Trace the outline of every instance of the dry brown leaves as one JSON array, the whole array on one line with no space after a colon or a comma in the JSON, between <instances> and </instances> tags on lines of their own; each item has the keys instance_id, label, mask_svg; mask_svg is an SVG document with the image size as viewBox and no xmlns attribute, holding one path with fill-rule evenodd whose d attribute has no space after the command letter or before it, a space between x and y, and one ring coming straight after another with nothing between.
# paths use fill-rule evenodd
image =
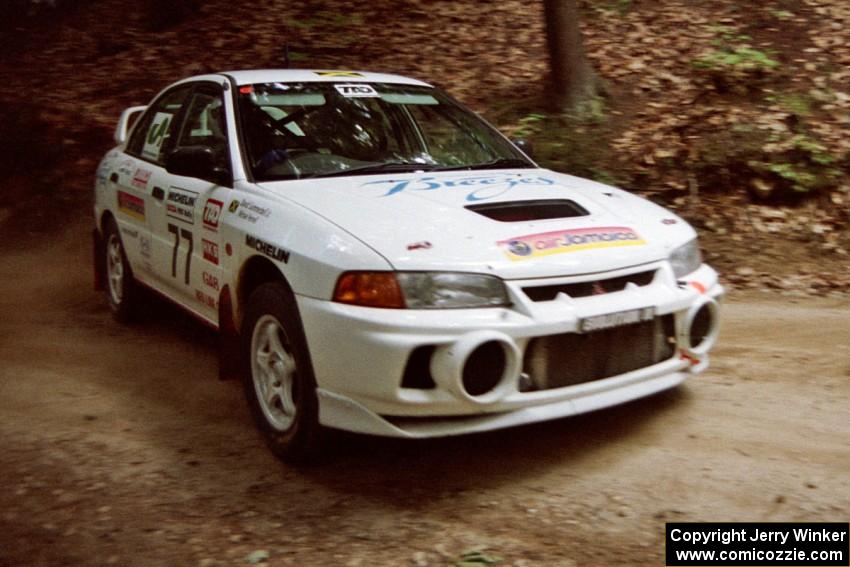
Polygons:
<instances>
[{"instance_id":1,"label":"dry brown leaves","mask_svg":"<svg viewBox=\"0 0 850 567\"><path fill-rule=\"evenodd\" d=\"M547 65L541 3L520 1L324 0L300 3L272 0L244 3L207 0L194 17L164 32L150 32L144 3L115 0L92 0L67 20L54 25L47 23L13 37L18 43L0 59L0 104L26 97L38 102L65 150L68 188L87 190L98 158L108 145L115 120L123 107L147 102L159 89L177 78L207 71L281 66L283 43L290 44L296 67L368 69L412 75L444 87L477 110L486 112L501 101L521 106L539 98L544 89ZM722 238L753 233L811 239L807 244L844 262L850 202L847 187L826 196L805 215L792 208L757 207L746 200L747 180L724 187L721 199L686 169L698 157L703 136L744 126L775 135L777 145L788 142L794 120L805 119L807 128L833 156L847 157L850 147L850 6L845 0L768 0L764 2L667 0L583 0L583 27L589 56L610 89L606 118L617 125L611 151L642 186L628 188L680 196L664 199L696 219L706 233ZM769 54L779 63L756 87L722 92L693 62L717 50L719 36L749 37L732 41ZM790 92L805 102L802 108L781 97ZM697 203L686 197L695 188L704 197Z\"/></svg>"}]
</instances>

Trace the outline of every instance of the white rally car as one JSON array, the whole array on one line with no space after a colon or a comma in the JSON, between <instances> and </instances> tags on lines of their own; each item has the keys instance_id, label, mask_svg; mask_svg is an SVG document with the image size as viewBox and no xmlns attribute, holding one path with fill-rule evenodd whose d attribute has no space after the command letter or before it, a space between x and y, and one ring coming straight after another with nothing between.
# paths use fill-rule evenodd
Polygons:
<instances>
[{"instance_id":1,"label":"white rally car","mask_svg":"<svg viewBox=\"0 0 850 567\"><path fill-rule=\"evenodd\" d=\"M392 75L339 71L270 70L229 72L192 77L165 88L149 106L126 109L116 129L117 146L104 157L96 174L95 201L97 273L116 318L129 320L138 302L139 285L154 290L221 332L223 373L239 371L255 421L273 450L282 458L299 458L317 451L325 427L378 435L421 438L483 431L561 417L611 406L668 388L705 369L718 331L721 288L715 271L702 263L695 232L683 219L645 200L609 186L539 168L501 134L438 89L417 80Z\"/></svg>"}]
</instances>

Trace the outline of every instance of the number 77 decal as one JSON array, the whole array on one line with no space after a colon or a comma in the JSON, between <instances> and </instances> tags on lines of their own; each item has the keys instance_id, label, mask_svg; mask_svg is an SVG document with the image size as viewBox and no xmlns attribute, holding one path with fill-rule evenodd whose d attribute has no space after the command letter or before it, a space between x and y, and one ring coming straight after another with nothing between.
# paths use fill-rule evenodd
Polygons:
<instances>
[{"instance_id":1,"label":"number 77 decal","mask_svg":"<svg viewBox=\"0 0 850 567\"><path fill-rule=\"evenodd\" d=\"M191 260L193 249L193 235L191 231L185 228L181 228L176 225L168 223L168 231L175 235L174 245L172 253L172 277L177 278L177 255L181 240L181 236L189 242L185 266L185 284L189 286L190 280L190 272Z\"/></svg>"}]
</instances>

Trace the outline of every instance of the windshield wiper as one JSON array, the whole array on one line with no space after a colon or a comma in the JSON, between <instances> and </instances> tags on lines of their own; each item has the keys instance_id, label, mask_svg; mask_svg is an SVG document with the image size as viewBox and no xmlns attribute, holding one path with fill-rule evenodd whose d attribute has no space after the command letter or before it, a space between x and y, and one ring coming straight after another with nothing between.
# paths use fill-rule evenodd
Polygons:
<instances>
[{"instance_id":1,"label":"windshield wiper","mask_svg":"<svg viewBox=\"0 0 850 567\"><path fill-rule=\"evenodd\" d=\"M360 174L378 173L389 172L387 173L401 172L429 171L435 169L434 165L408 162L385 162L362 165L342 170L328 172L321 172L303 176L301 179L330 177Z\"/></svg>"},{"instance_id":2,"label":"windshield wiper","mask_svg":"<svg viewBox=\"0 0 850 567\"><path fill-rule=\"evenodd\" d=\"M506 158L502 157L490 161L476 164L471 164L436 168L437 171L481 170L505 168L531 168L535 166L526 160L519 158Z\"/></svg>"}]
</instances>

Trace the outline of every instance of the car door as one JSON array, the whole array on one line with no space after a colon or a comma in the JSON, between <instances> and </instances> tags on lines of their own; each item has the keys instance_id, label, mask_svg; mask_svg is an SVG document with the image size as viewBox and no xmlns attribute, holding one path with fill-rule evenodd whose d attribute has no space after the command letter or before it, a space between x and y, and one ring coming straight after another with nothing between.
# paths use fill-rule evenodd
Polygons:
<instances>
[{"instance_id":1,"label":"car door","mask_svg":"<svg viewBox=\"0 0 850 567\"><path fill-rule=\"evenodd\" d=\"M222 278L220 256L221 244L219 222L231 187L218 181L169 172L163 182L164 199L156 205L150 221L154 238L155 255L163 260L156 263L158 283L188 307L213 322L217 321L217 307ZM194 87L186 102L168 151L174 153L184 150L196 151L207 149L215 156L215 165L219 172L232 172L225 116L224 93L220 84L209 82L198 82Z\"/></svg>"},{"instance_id":2,"label":"car door","mask_svg":"<svg viewBox=\"0 0 850 567\"><path fill-rule=\"evenodd\" d=\"M163 186L167 176L164 167L165 155L184 104L192 90L191 86L181 85L167 91L158 97L141 118L133 131L115 172L109 179L116 182L116 217L122 232L122 240L136 277L148 284L154 276L158 259L154 255L152 234L155 212L164 195Z\"/></svg>"}]
</instances>

